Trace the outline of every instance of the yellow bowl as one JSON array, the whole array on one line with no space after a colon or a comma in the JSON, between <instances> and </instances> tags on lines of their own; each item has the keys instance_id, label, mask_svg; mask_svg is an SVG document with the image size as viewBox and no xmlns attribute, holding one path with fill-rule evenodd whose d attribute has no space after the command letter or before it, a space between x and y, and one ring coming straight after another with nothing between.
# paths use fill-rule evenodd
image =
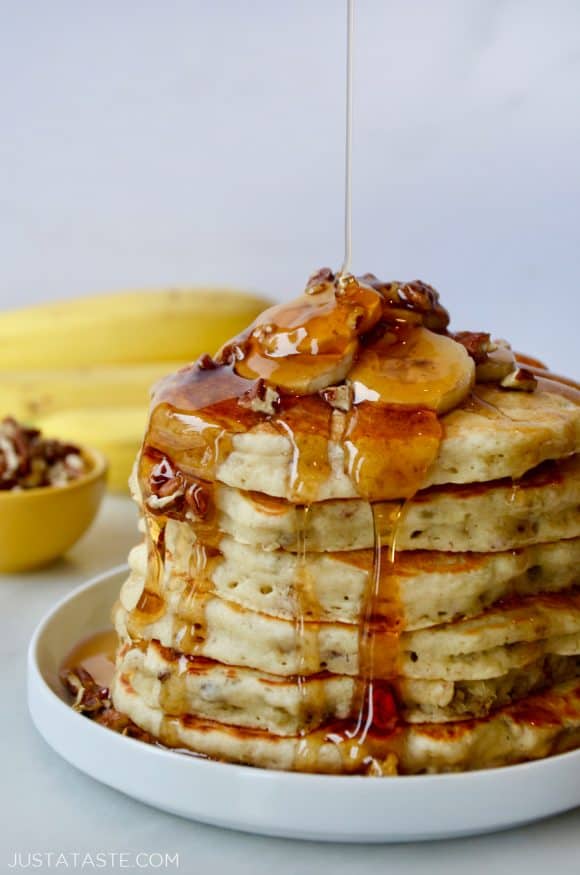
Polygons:
<instances>
[{"instance_id":1,"label":"yellow bowl","mask_svg":"<svg viewBox=\"0 0 580 875\"><path fill-rule=\"evenodd\" d=\"M79 478L63 486L50 486L18 491L0 491L0 573L27 571L44 565L63 555L86 531L96 516L105 490L107 467L106 458L96 450L84 448L82 453L89 470Z\"/></svg>"}]
</instances>

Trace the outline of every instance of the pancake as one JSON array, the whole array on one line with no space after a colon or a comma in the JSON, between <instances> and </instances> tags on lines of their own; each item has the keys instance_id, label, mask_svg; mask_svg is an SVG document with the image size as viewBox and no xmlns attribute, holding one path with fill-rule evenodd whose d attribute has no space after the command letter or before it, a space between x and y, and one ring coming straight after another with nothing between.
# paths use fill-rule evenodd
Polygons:
<instances>
[{"instance_id":1,"label":"pancake","mask_svg":"<svg viewBox=\"0 0 580 875\"><path fill-rule=\"evenodd\" d=\"M515 482L497 481L488 485L437 487L422 492L407 502L377 502L373 504L359 499L331 500L311 505L305 515L294 504L224 486L217 486L213 494L216 510L215 528L239 541L263 551L277 550L336 551L374 548L375 533L385 545L395 538L397 550L424 550L462 552L499 552L534 544L580 537L580 454L557 463L546 463Z\"/></svg>"},{"instance_id":2,"label":"pancake","mask_svg":"<svg viewBox=\"0 0 580 875\"><path fill-rule=\"evenodd\" d=\"M286 551L260 551L224 535L220 542L220 555L200 571L193 560L195 535L189 524L168 520L165 530L165 558L163 576L168 609L187 617L190 589L199 576L210 583L214 593L245 608L285 619L295 618L300 607L299 579L306 577L310 582L312 592L307 619L355 623L363 617L376 559L372 550L326 553L306 553L300 556ZM580 583L580 537L498 553L443 553L423 551L397 553L395 563L391 561L389 548L383 548L381 562L387 590L397 595L404 629L411 630L476 615L499 599L508 596L560 591ZM147 548L143 543L130 552L130 565L136 576L136 586L145 579L147 567ZM375 606L375 614L390 611L380 600Z\"/></svg>"},{"instance_id":3,"label":"pancake","mask_svg":"<svg viewBox=\"0 0 580 875\"><path fill-rule=\"evenodd\" d=\"M484 482L509 477L517 478L545 460L558 459L580 451L580 394L556 382L545 380L542 388L533 393L507 392L490 385L479 385L474 396L442 418L444 434L438 454L426 475L423 486ZM255 491L289 500L293 499L292 472L296 462L296 448L308 433L310 419L309 409L305 407L303 418L293 409L291 436L279 423L260 422L242 433L230 432L219 422L222 443L231 447L215 471L215 479L226 485L248 491ZM328 474L318 479L309 501L359 497L359 490L349 473L344 448L340 441L332 440L332 434L344 430L344 414L334 410L332 421L321 434L319 452L328 458ZM167 405L159 405L153 413L152 427L156 436L151 445L165 452L169 446L184 471L197 472L197 467L187 448L191 438L191 426L187 419ZM370 451L390 453L391 449L378 434L376 444ZM384 494L374 498L398 497Z\"/></svg>"},{"instance_id":4,"label":"pancake","mask_svg":"<svg viewBox=\"0 0 580 875\"><path fill-rule=\"evenodd\" d=\"M387 622L371 621L376 651L373 672L375 677L393 676L392 659L396 655L396 675L407 678L462 680L482 679L497 676L546 654L573 655L580 653L580 592L571 592L515 598L474 618L397 635ZM310 675L323 671L354 676L358 674L362 628L360 624L284 620L244 609L233 603L206 593L196 622L166 610L154 622L144 623L139 613L129 607L134 601L134 593L121 590L121 600L113 611L115 628L122 641L156 639L164 646L190 654L197 654L232 666L245 666L281 676ZM127 598L129 610L122 604Z\"/></svg>"},{"instance_id":5,"label":"pancake","mask_svg":"<svg viewBox=\"0 0 580 875\"><path fill-rule=\"evenodd\" d=\"M124 647L119 657L119 669L146 706L161 709L169 716L193 714L221 723L265 730L278 735L291 735L318 728L327 721L347 719L355 707L360 688L356 678L325 673L305 678L283 678L246 668L229 666L201 657L186 657L153 641ZM426 681L399 679L394 685L402 719L408 722L444 722L487 715L491 709L509 704L544 688L580 675L580 656L551 656L540 658L498 677L482 681L453 682L440 680Z\"/></svg>"},{"instance_id":6,"label":"pancake","mask_svg":"<svg viewBox=\"0 0 580 875\"><path fill-rule=\"evenodd\" d=\"M355 736L351 739L331 727L301 736L281 737L266 731L227 725L194 716L168 717L161 709L147 705L135 691L126 675L119 671L115 677L112 691L116 707L131 718L136 724L170 747L184 748L213 758L281 770L317 771L327 773L412 774L476 770L508 765L545 757L577 747L580 743L580 680L569 681L514 705L499 709L490 717L447 724L407 724L387 733L369 732L365 738Z\"/></svg>"},{"instance_id":7,"label":"pancake","mask_svg":"<svg viewBox=\"0 0 580 875\"><path fill-rule=\"evenodd\" d=\"M533 362L519 363L507 344L482 333L449 333L449 318L433 289L423 283L389 283L321 271L298 300L273 307L219 351L161 381L154 391L148 425L131 487L141 512L144 543L131 552L129 574L112 613L119 643L111 694L114 707L161 743L219 759L279 769L384 775L477 769L546 756L580 744L580 388Z\"/></svg>"}]
</instances>

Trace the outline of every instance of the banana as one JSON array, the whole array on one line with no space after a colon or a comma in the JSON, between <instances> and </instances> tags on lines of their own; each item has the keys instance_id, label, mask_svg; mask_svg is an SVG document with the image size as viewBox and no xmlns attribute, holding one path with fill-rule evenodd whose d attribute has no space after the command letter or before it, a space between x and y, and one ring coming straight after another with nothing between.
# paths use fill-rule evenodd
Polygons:
<instances>
[{"instance_id":1,"label":"banana","mask_svg":"<svg viewBox=\"0 0 580 875\"><path fill-rule=\"evenodd\" d=\"M110 406L119 407L147 407L152 386L162 377L181 368L186 362L166 362L135 365L109 365L63 370L35 370L12 372L0 372L0 418L4 415L11 415L32 425L39 418L54 414L68 409Z\"/></svg>"},{"instance_id":2,"label":"banana","mask_svg":"<svg viewBox=\"0 0 580 875\"><path fill-rule=\"evenodd\" d=\"M387 336L372 346L364 349L349 374L348 381L353 388L355 403L366 400L386 404L399 404L426 407L441 414L457 406L470 392L475 380L475 365L463 346L448 337L434 333L423 327L416 327L405 341L393 343L392 338Z\"/></svg>"},{"instance_id":3,"label":"banana","mask_svg":"<svg viewBox=\"0 0 580 875\"><path fill-rule=\"evenodd\" d=\"M236 364L237 373L249 379L264 378L284 391L301 395L313 394L344 380L352 364L357 347L354 341L339 354L326 353L328 354L310 355L302 354L279 359L269 358L255 349L250 351L244 360Z\"/></svg>"},{"instance_id":4,"label":"banana","mask_svg":"<svg viewBox=\"0 0 580 875\"><path fill-rule=\"evenodd\" d=\"M322 283L293 301L271 307L258 317L245 341L245 356L235 364L237 374L252 379L262 377L284 391L304 395L312 394L343 381L351 367L358 348L358 337L374 327L382 315L383 300L379 292L363 283L354 280L338 293L332 283Z\"/></svg>"},{"instance_id":5,"label":"banana","mask_svg":"<svg viewBox=\"0 0 580 875\"><path fill-rule=\"evenodd\" d=\"M48 438L54 437L84 446L93 447L103 452L109 463L109 473L108 486L112 491L127 492L129 476L144 435L147 421L147 405L134 407L118 408L107 406L66 410L36 419L36 424Z\"/></svg>"},{"instance_id":6,"label":"banana","mask_svg":"<svg viewBox=\"0 0 580 875\"><path fill-rule=\"evenodd\" d=\"M45 368L65 368L118 363L140 363L181 360L190 361L203 352L213 352L229 337L237 334L252 321L268 302L255 294L224 289L200 287L151 291L138 291L99 295L0 313L0 371Z\"/></svg>"}]
</instances>

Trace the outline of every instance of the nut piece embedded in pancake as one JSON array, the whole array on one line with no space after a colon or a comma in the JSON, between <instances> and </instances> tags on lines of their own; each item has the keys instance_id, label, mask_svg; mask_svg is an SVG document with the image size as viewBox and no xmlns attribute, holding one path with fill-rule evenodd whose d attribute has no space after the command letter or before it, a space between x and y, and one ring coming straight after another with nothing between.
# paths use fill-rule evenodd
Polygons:
<instances>
[{"instance_id":1,"label":"nut piece embedded in pancake","mask_svg":"<svg viewBox=\"0 0 580 875\"><path fill-rule=\"evenodd\" d=\"M162 744L236 762L287 770L382 775L469 770L539 758L580 745L580 395L577 386L483 332L449 332L449 318L434 289L423 283L382 283L373 276L336 276L326 268L313 276L300 299L271 308L218 352L164 380L155 388L148 427L131 489L141 511L144 542L130 553L130 573L112 613L120 645L111 692L114 707Z\"/></svg>"}]
</instances>

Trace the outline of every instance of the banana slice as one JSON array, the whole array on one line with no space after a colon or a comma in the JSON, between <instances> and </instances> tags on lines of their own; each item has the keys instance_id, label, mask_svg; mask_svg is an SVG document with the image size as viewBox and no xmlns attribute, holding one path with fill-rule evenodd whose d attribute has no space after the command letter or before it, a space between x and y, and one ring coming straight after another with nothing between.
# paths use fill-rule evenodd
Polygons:
<instances>
[{"instance_id":1,"label":"banana slice","mask_svg":"<svg viewBox=\"0 0 580 875\"><path fill-rule=\"evenodd\" d=\"M303 295L292 302L271 307L259 316L242 346L243 354L235 363L236 372L241 376L252 379L260 377L284 391L302 395L316 393L345 379L352 365L358 349L358 337L374 327L382 315L383 299L379 292L364 283L354 279L338 290L331 283L321 284L321 291Z\"/></svg>"},{"instance_id":2,"label":"banana slice","mask_svg":"<svg viewBox=\"0 0 580 875\"><path fill-rule=\"evenodd\" d=\"M372 346L361 351L348 379L353 388L355 404L364 401L386 404L416 406L431 409L441 414L457 406L470 392L475 380L475 365L463 346L448 337L434 333L423 327L408 327L398 333L398 337L394 341L392 335L387 335Z\"/></svg>"},{"instance_id":3,"label":"banana slice","mask_svg":"<svg viewBox=\"0 0 580 875\"><path fill-rule=\"evenodd\" d=\"M278 359L265 356L255 349L248 352L244 359L236 364L236 370L239 375L252 379L261 377L282 391L300 395L311 395L343 381L351 368L359 344L353 340L341 354L327 354L311 355L301 354Z\"/></svg>"}]
</instances>

